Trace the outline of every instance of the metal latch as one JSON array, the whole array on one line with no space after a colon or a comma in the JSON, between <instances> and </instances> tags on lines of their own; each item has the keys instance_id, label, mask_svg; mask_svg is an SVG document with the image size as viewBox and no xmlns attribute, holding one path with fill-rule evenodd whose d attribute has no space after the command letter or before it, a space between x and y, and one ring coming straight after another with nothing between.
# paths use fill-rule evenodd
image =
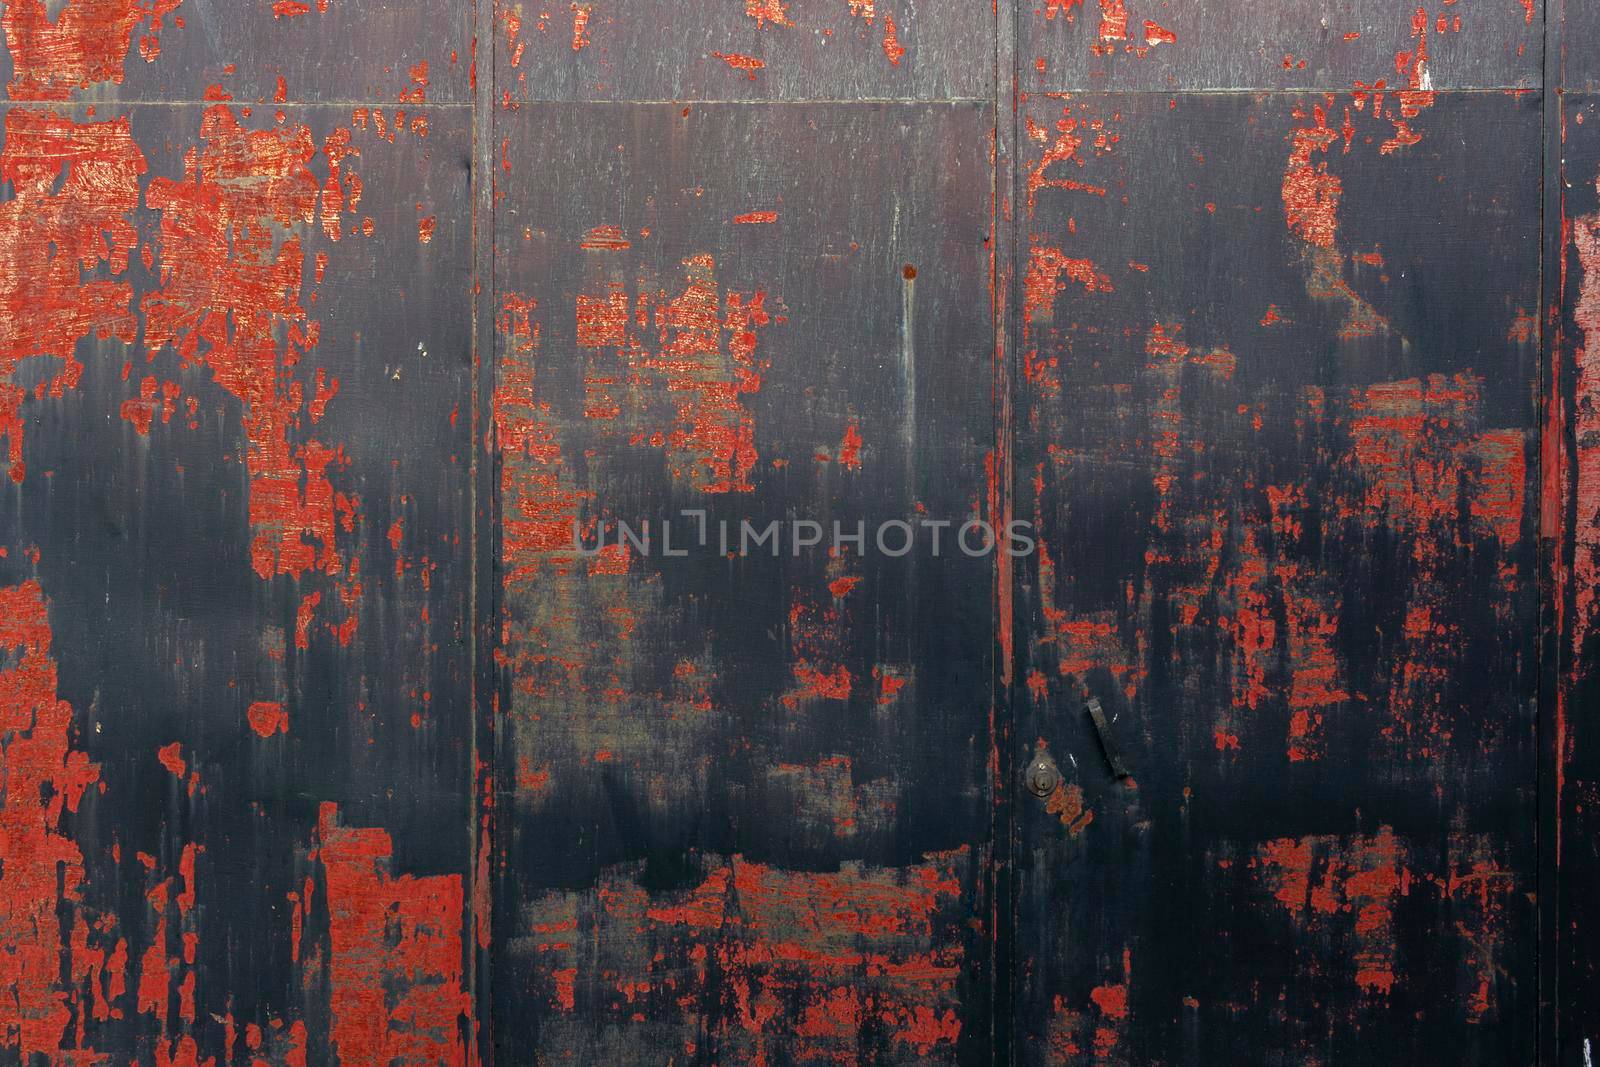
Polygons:
<instances>
[{"instance_id":1,"label":"metal latch","mask_svg":"<svg viewBox=\"0 0 1600 1067\"><path fill-rule=\"evenodd\" d=\"M1111 726L1097 697L1090 695L1086 697L1086 710L1094 726L1107 762L1115 778L1126 779L1131 777L1131 772L1123 759L1120 749L1111 731Z\"/></svg>"}]
</instances>

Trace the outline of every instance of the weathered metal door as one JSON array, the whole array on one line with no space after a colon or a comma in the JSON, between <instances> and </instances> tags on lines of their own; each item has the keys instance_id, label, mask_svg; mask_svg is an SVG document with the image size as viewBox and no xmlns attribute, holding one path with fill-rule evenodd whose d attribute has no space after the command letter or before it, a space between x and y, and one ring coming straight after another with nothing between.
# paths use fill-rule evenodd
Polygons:
<instances>
[{"instance_id":1,"label":"weathered metal door","mask_svg":"<svg viewBox=\"0 0 1600 1067\"><path fill-rule=\"evenodd\" d=\"M1238 4L1163 11L1103 4L1101 17L1020 18L1016 268L1022 288L1017 393L1017 513L1038 522L1041 549L1017 575L1017 759L1038 739L1070 773L1047 805L1017 802L1015 1039L1020 1062L1217 1063L1532 1063L1537 1020L1536 555L1542 102L1542 24L1515 6L1309 7L1262 20ZM1081 709L1085 692L1101 704L1132 777L1113 778Z\"/></svg>"},{"instance_id":2,"label":"weathered metal door","mask_svg":"<svg viewBox=\"0 0 1600 1067\"><path fill-rule=\"evenodd\" d=\"M722 30L688 2L662 5L649 17L597 4L584 28L589 46L521 24L502 38L500 76L512 103L495 116L499 152L494 229L496 486L495 697L493 936L488 948L495 1051L509 1062L910 1062L987 1057L992 933L995 570L992 556L962 553L957 528L994 512L996 491L992 302L991 14L974 5L928 12L915 56L882 49L893 19L794 3L739 22L729 53L781 49L783 57L699 56L702 38ZM906 541L928 543L941 520L939 556Z\"/></svg>"},{"instance_id":3,"label":"weathered metal door","mask_svg":"<svg viewBox=\"0 0 1600 1067\"><path fill-rule=\"evenodd\" d=\"M1600 382L1587 340L1600 326L1600 146L1584 40L1597 14L1525 2L1177 4L1161 0L598 0L552 5L354 0L31 0L0 5L0 425L8 476L0 501L0 1062L177 1064L1588 1063L1594 997L1595 748Z\"/></svg>"}]
</instances>

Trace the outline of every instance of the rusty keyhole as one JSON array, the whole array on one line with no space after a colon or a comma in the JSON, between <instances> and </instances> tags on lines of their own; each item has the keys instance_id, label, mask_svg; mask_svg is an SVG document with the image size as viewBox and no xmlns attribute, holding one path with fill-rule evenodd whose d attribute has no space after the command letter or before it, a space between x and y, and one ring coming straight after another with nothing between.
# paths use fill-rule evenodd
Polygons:
<instances>
[{"instance_id":1,"label":"rusty keyhole","mask_svg":"<svg viewBox=\"0 0 1600 1067\"><path fill-rule=\"evenodd\" d=\"M1061 782L1062 777L1058 768L1045 749L1041 747L1036 752L1025 773L1025 780L1027 787L1036 797L1043 798L1049 797Z\"/></svg>"}]
</instances>

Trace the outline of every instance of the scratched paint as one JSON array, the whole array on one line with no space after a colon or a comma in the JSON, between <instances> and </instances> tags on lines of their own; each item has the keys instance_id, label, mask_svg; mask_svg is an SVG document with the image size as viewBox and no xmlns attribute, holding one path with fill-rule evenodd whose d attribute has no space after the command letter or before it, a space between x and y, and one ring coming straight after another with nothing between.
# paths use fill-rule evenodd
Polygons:
<instances>
[{"instance_id":1,"label":"scratched paint","mask_svg":"<svg viewBox=\"0 0 1600 1067\"><path fill-rule=\"evenodd\" d=\"M1535 87L1542 83L1543 26L1534 4L1463 1L1437 5L1313 4L1265 8L1252 5L1209 5L1204 10L1136 0L1033 0L1017 4L1017 61L1022 87L1027 90L1151 91L1351 89L1358 82L1386 81L1391 89L1406 88L1405 72L1393 62L1397 52L1415 50L1410 21L1416 11L1429 25L1433 89Z\"/></svg>"},{"instance_id":2,"label":"scratched paint","mask_svg":"<svg viewBox=\"0 0 1600 1067\"><path fill-rule=\"evenodd\" d=\"M652 895L638 884L638 872L609 869L591 890L530 901L514 942L542 963L533 996L544 998L557 1014L541 1035L542 1054L590 1059L637 1057L634 1040L644 1039L675 1056L761 1064L783 1057L812 1062L851 1061L864 1043L881 1048L890 1062L954 1062L962 1025L960 1005L962 897L972 889L973 857L963 850L894 871L866 870L849 863L836 873L790 872L743 860L710 861L702 879L678 892Z\"/></svg>"},{"instance_id":3,"label":"scratched paint","mask_svg":"<svg viewBox=\"0 0 1600 1067\"><path fill-rule=\"evenodd\" d=\"M903 120L887 110L853 108L823 128L800 116L693 104L652 106L641 112L522 106L508 120L498 226L495 428L504 519L500 544L502 723L497 755L493 964L497 1051L644 1063L665 1048L688 1062L950 1062L982 1056L990 1035L980 987L989 952L983 929L966 921L983 899L989 821L986 747L991 563L962 556L929 570L855 542L803 552L738 551L739 522L761 528L789 512L851 530L891 517L968 518L984 506L983 451L993 436L990 401L961 366L915 359L923 345L985 348L985 121L981 109L916 108L909 137L923 166L908 171L867 149ZM900 205L897 224L870 198L819 202L803 161L840 150L858 156L861 187L887 189ZM767 157L754 183L732 168L705 172L694 160L740 157L758 143ZM653 524L651 546L614 544L617 522ZM567 144L572 170L550 175L536 146ZM920 631L911 621L938 603L957 607L947 626ZM587 558L574 551L574 521L589 544L608 523L608 551ZM608 189L583 177L615 166L621 183ZM608 41L597 4L591 50ZM560 846L572 833L594 844L580 853ZM864 348L885 353L870 370L854 354ZM898 389L913 374L914 412ZM907 812L941 811L937 826Z\"/></svg>"},{"instance_id":4,"label":"scratched paint","mask_svg":"<svg viewBox=\"0 0 1600 1067\"><path fill-rule=\"evenodd\" d=\"M982 4L929 5L908 0L737 0L708 5L686 0L670 0L647 12L617 0L597 0L584 4L541 9L510 3L497 3L495 46L505 101L801 99L990 99L993 76L993 50L973 44L993 37L992 9Z\"/></svg>"},{"instance_id":5,"label":"scratched paint","mask_svg":"<svg viewBox=\"0 0 1600 1067\"><path fill-rule=\"evenodd\" d=\"M1020 117L1018 281L1019 510L1037 521L1043 549L1020 568L1018 658L1028 711L1018 716L1019 766L1043 742L1068 780L1046 803L1022 797L1018 935L1017 1052L1026 1063L1246 1059L1342 1062L1375 1036L1422 1059L1527 1060L1534 1018L1531 804L1535 751L1531 719L1535 344L1523 317L1537 302L1538 111L1533 97L1496 96L1494 105L1420 87L1441 46L1433 20L1402 28L1401 90L1271 95L1031 95ZM1487 181L1520 221L1468 246L1444 236L1464 223L1459 206L1424 208L1426 188ZM1104 704L1134 779L1113 780L1080 708L1084 688ZM1465 137L1464 154L1440 151L1444 137ZM1201 839L1212 863L1191 862ZM1462 314L1464 289L1481 311Z\"/></svg>"},{"instance_id":6,"label":"scratched paint","mask_svg":"<svg viewBox=\"0 0 1600 1067\"><path fill-rule=\"evenodd\" d=\"M368 873L337 867L339 838L317 852L318 813L284 797L311 795L412 832L418 825L379 802L403 748L416 786L449 798L465 767L404 739L424 729L449 738L428 709L433 696L452 701L465 679L438 642L461 624L459 563L441 577L435 559L462 560L460 500L424 486L391 493L416 462L465 461L466 440L449 441L466 398L466 292L439 301L420 291L386 323L336 288L387 260L390 281L416 285L419 224L393 228L374 202L424 216L434 193L461 195L465 171L429 162L432 143L459 151L467 125L427 107L428 63L410 63L399 106L284 110L235 102L228 85L287 103L289 61L234 78L226 32L178 4L75 3L7 6L0 284L7 313L0 373L0 422L12 492L0 517L0 564L5 584L5 834L0 869L2 1048L27 1060L177 1064L331 1062L337 1035L381 1035L393 1015L388 1045L433 1060L416 1035L430 1034L461 1063L474 1055L458 1030L467 1009L463 907L423 905L464 882L465 858L406 847L403 861L458 871L414 878L375 849ZM378 381L390 387L389 403L416 416L408 442L359 437L379 453L368 459L343 447ZM403 358L381 369L358 357L362 335L389 349L396 334L444 356L438 373ZM464 227L430 227L435 262L465 278ZM414 541L377 551L371 522L403 520ZM103 517L69 550L57 534L87 508ZM341 1062L388 1062L382 1050L346 1037ZM380 910L376 930L349 917L363 896ZM468 805L444 801L438 826L460 825ZM176 56L184 91L154 90ZM345 768L329 781L315 767L334 751ZM413 928L385 928L387 910L416 917ZM428 400L400 397L402 370ZM381 195L362 198L361 173L376 178ZM443 56L431 81L449 96ZM403 647L412 661L398 673L387 665ZM117 564L85 569L79 551ZM151 94L162 106L110 104Z\"/></svg>"},{"instance_id":7,"label":"scratched paint","mask_svg":"<svg viewBox=\"0 0 1600 1067\"><path fill-rule=\"evenodd\" d=\"M1592 363L1600 201L1590 101L1566 104L1567 198L1557 200L1559 331L1546 336L1538 262L1540 100L1542 12L1530 2L1202 12L1126 0L931 5L908 0L526 5L287 0L225 10L187 0L33 0L4 7L0 167L0 1005L0 1050L25 1060L173 1064L588 1062L1347 1062L1381 1048L1423 1062L1527 1062L1533 1054L1535 898L1558 920L1559 1058L1590 1036L1593 753L1587 727L1596 628ZM852 527L1019 516L1037 524L1040 549L1024 560L892 558L859 541L807 553L669 552L665 537L802 517ZM1534 735L1535 501L1544 508L1556 626L1554 739ZM1533 875L1537 743L1553 753L1559 898ZM1113 780L1078 702L1100 698L1135 775ZM653 543L581 555L572 543L618 521L655 523ZM1007 777L1043 747L1065 778L1037 802ZM1541 341L1559 400L1536 439Z\"/></svg>"},{"instance_id":8,"label":"scratched paint","mask_svg":"<svg viewBox=\"0 0 1600 1067\"><path fill-rule=\"evenodd\" d=\"M1600 216L1600 159L1595 138L1600 122L1592 96L1573 93L1561 111L1561 150L1564 166L1559 222L1551 232L1559 239L1559 307L1549 351L1552 397L1544 458L1544 533L1553 547L1548 594L1556 632L1551 659L1554 704L1545 720L1552 728L1553 797L1550 808L1558 858L1553 918L1568 934L1556 942L1557 980L1573 999L1562 998L1556 1010L1555 1040L1562 1056L1581 1058L1596 1025L1590 1005L1597 980L1591 910L1583 886L1592 882L1600 860L1593 843L1593 806L1596 789L1596 749L1588 709L1594 706L1597 679L1596 608L1596 461L1594 427L1596 297L1600 268L1595 226ZM1582 60L1575 57L1565 78L1575 87L1588 81ZM1574 12L1567 27L1581 33L1585 13Z\"/></svg>"}]
</instances>

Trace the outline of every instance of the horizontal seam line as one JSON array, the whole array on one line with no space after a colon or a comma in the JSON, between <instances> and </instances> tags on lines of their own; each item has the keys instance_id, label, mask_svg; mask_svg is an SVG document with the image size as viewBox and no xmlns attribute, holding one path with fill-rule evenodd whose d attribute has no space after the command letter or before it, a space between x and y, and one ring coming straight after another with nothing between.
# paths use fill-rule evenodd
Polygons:
<instances>
[{"instance_id":1,"label":"horizontal seam line","mask_svg":"<svg viewBox=\"0 0 1600 1067\"><path fill-rule=\"evenodd\" d=\"M383 108L411 112L438 110L470 110L473 104L451 102L404 104L366 100L305 101L280 102L233 99L225 100L135 100L114 99L90 101L22 100L0 100L0 111L16 109L92 109L108 111L126 107L209 107L219 105L234 107L266 108L288 110L318 107L356 107Z\"/></svg>"},{"instance_id":2,"label":"horizontal seam line","mask_svg":"<svg viewBox=\"0 0 1600 1067\"><path fill-rule=\"evenodd\" d=\"M993 107L993 101L988 97L914 98L791 98L735 99L682 97L678 98L627 99L596 99L522 98L515 100L509 108L502 105L496 110L502 113L514 113L519 107L560 105L577 106L685 105L751 106L824 104L829 105L874 105L883 104L906 105L936 105L981 104Z\"/></svg>"}]
</instances>

